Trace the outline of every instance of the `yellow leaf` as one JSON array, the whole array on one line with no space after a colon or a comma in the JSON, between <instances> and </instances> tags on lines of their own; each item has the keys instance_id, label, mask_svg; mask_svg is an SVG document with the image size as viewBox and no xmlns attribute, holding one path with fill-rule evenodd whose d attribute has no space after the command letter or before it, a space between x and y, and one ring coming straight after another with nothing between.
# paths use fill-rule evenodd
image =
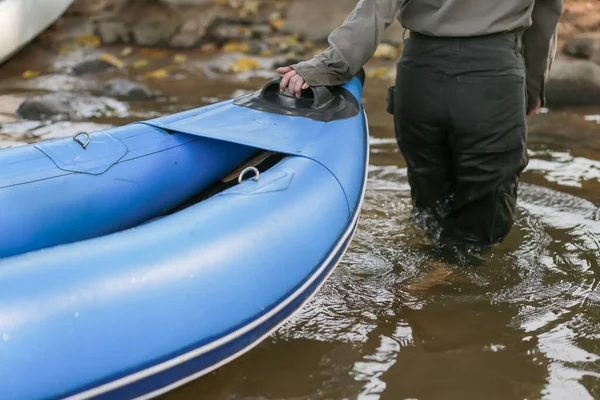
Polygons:
<instances>
[{"instance_id":1,"label":"yellow leaf","mask_svg":"<svg viewBox=\"0 0 600 400\"><path fill-rule=\"evenodd\" d=\"M283 38L282 42L290 46L295 45L298 43L298 38L294 36L288 36Z\"/></svg>"},{"instance_id":2,"label":"yellow leaf","mask_svg":"<svg viewBox=\"0 0 600 400\"><path fill-rule=\"evenodd\" d=\"M120 54L124 57L131 55L133 51L133 48L131 47L127 47L123 49Z\"/></svg>"},{"instance_id":3,"label":"yellow leaf","mask_svg":"<svg viewBox=\"0 0 600 400\"><path fill-rule=\"evenodd\" d=\"M222 50L225 52L242 52L244 53L249 51L249 45L247 44L243 44L233 41L235 42L230 42L224 45Z\"/></svg>"},{"instance_id":4,"label":"yellow leaf","mask_svg":"<svg viewBox=\"0 0 600 400\"><path fill-rule=\"evenodd\" d=\"M168 76L168 71L165 69L158 69L156 70L145 73L147 74L144 75L148 78L164 78Z\"/></svg>"},{"instance_id":5,"label":"yellow leaf","mask_svg":"<svg viewBox=\"0 0 600 400\"><path fill-rule=\"evenodd\" d=\"M183 54L175 54L172 58L175 63L183 63L187 61L187 56Z\"/></svg>"},{"instance_id":6,"label":"yellow leaf","mask_svg":"<svg viewBox=\"0 0 600 400\"><path fill-rule=\"evenodd\" d=\"M277 18L270 21L270 23L274 29L278 30L278 31L282 29L284 25L285 21L281 18Z\"/></svg>"},{"instance_id":7,"label":"yellow leaf","mask_svg":"<svg viewBox=\"0 0 600 400\"><path fill-rule=\"evenodd\" d=\"M274 54L270 51L268 50L264 50L259 53L259 56L264 57L272 57L273 55Z\"/></svg>"},{"instance_id":8,"label":"yellow leaf","mask_svg":"<svg viewBox=\"0 0 600 400\"><path fill-rule=\"evenodd\" d=\"M249 58L240 58L234 63L230 66L230 70L235 73L244 72L257 69L259 66L258 62L256 60Z\"/></svg>"},{"instance_id":9,"label":"yellow leaf","mask_svg":"<svg viewBox=\"0 0 600 400\"><path fill-rule=\"evenodd\" d=\"M97 47L101 44L101 40L100 39L97 35L91 34L83 34L79 36L78 36L75 43L80 46Z\"/></svg>"},{"instance_id":10,"label":"yellow leaf","mask_svg":"<svg viewBox=\"0 0 600 400\"><path fill-rule=\"evenodd\" d=\"M135 61L131 64L132 66L132 67L137 69L142 68L148 65L148 60L144 59L140 59Z\"/></svg>"},{"instance_id":11,"label":"yellow leaf","mask_svg":"<svg viewBox=\"0 0 600 400\"><path fill-rule=\"evenodd\" d=\"M38 77L40 75L40 71L30 70L25 70L22 75L23 79L30 79Z\"/></svg>"},{"instance_id":12,"label":"yellow leaf","mask_svg":"<svg viewBox=\"0 0 600 400\"><path fill-rule=\"evenodd\" d=\"M111 54L105 53L100 56L102 60L118 68L122 68L124 64L124 62Z\"/></svg>"},{"instance_id":13,"label":"yellow leaf","mask_svg":"<svg viewBox=\"0 0 600 400\"><path fill-rule=\"evenodd\" d=\"M59 53L60 55L64 55L68 54L71 50L71 46L67 45L62 45L59 49Z\"/></svg>"}]
</instances>

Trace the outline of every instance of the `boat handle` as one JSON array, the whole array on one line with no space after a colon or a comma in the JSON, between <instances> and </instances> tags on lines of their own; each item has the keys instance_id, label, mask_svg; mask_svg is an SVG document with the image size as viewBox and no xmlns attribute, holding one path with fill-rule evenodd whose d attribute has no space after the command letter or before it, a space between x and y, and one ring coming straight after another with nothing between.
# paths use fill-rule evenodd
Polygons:
<instances>
[{"instance_id":1,"label":"boat handle","mask_svg":"<svg viewBox=\"0 0 600 400\"><path fill-rule=\"evenodd\" d=\"M252 166L244 169L240 174L238 178L238 183L240 183L242 182L245 175L249 172L254 172L255 176L252 178L256 181L258 181L260 173L258 169L256 167L252 167Z\"/></svg>"},{"instance_id":2,"label":"boat handle","mask_svg":"<svg viewBox=\"0 0 600 400\"><path fill-rule=\"evenodd\" d=\"M87 145L89 144L91 140L90 135L86 132L79 132L73 135L73 140L79 144L80 144L83 149L86 150ZM85 135L87 139L84 144L81 140L77 137L81 135Z\"/></svg>"}]
</instances>

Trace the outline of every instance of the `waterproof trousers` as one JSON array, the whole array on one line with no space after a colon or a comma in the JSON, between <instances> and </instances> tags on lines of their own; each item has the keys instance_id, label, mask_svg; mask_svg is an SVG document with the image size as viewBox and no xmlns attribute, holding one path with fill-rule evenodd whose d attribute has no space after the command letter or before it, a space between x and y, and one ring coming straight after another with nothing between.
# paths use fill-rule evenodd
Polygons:
<instances>
[{"instance_id":1,"label":"waterproof trousers","mask_svg":"<svg viewBox=\"0 0 600 400\"><path fill-rule=\"evenodd\" d=\"M514 32L480 37L458 38L429 37L413 32L407 40L397 67L396 85L389 98L394 117L396 136L400 150L407 162L408 175L415 214L435 223L440 240L485 246L500 243L510 231L515 221L517 193L520 174L528 163L526 143L527 132L526 117L526 75L520 35Z\"/></svg>"}]
</instances>

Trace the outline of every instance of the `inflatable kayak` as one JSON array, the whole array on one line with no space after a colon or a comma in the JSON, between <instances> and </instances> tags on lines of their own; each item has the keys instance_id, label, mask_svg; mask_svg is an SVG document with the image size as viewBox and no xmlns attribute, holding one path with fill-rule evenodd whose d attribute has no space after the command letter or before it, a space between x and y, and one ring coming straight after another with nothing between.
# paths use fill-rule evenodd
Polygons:
<instances>
[{"instance_id":1,"label":"inflatable kayak","mask_svg":"<svg viewBox=\"0 0 600 400\"><path fill-rule=\"evenodd\" d=\"M189 382L239 357L283 324L311 298L340 261L356 229L366 184L368 157L368 133L366 115L360 101L362 81L358 77L339 87L311 89L300 99L279 93L277 80L249 95L190 111L102 131L0 151L0 321L0 391L3 400L26 399L152 398Z\"/></svg>"},{"instance_id":2,"label":"inflatable kayak","mask_svg":"<svg viewBox=\"0 0 600 400\"><path fill-rule=\"evenodd\" d=\"M0 63L5 61L16 52L32 40L59 18L71 4L74 0L0 0Z\"/></svg>"}]
</instances>

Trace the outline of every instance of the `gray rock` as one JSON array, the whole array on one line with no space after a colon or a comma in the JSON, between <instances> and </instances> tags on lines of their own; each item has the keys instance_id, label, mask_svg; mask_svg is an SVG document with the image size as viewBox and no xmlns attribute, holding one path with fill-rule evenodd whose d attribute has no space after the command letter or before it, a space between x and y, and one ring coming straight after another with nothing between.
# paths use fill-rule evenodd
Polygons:
<instances>
[{"instance_id":1,"label":"gray rock","mask_svg":"<svg viewBox=\"0 0 600 400\"><path fill-rule=\"evenodd\" d=\"M57 98L51 98L42 96L26 100L20 106L17 111L17 114L20 118L34 120L65 120L69 119L69 108Z\"/></svg>"},{"instance_id":2,"label":"gray rock","mask_svg":"<svg viewBox=\"0 0 600 400\"><path fill-rule=\"evenodd\" d=\"M83 95L67 92L57 92L34 97L26 100L18 107L17 114L20 118L32 120L51 120L55 121L66 120L80 120L94 117L107 116L114 116L123 117L127 116L129 109L127 105L112 98Z\"/></svg>"},{"instance_id":3,"label":"gray rock","mask_svg":"<svg viewBox=\"0 0 600 400\"><path fill-rule=\"evenodd\" d=\"M102 43L107 44L113 44L130 43L130 33L126 26L124 22L120 21L107 20L105 21L99 21L96 26L96 32L101 39Z\"/></svg>"},{"instance_id":4,"label":"gray rock","mask_svg":"<svg viewBox=\"0 0 600 400\"><path fill-rule=\"evenodd\" d=\"M572 59L558 56L554 62L546 88L546 96L549 107L555 106L590 105L600 105L600 66L591 61L585 60Z\"/></svg>"},{"instance_id":5,"label":"gray rock","mask_svg":"<svg viewBox=\"0 0 600 400\"><path fill-rule=\"evenodd\" d=\"M156 46L168 43L169 40L176 31L179 25L177 19L165 14L149 13L147 17L143 18L136 24L134 26L132 31L134 40L137 45L144 46Z\"/></svg>"},{"instance_id":6,"label":"gray rock","mask_svg":"<svg viewBox=\"0 0 600 400\"><path fill-rule=\"evenodd\" d=\"M184 22L181 26L180 31L189 33L193 32L197 32L201 27L199 23L199 22L194 19L189 19Z\"/></svg>"},{"instance_id":7,"label":"gray rock","mask_svg":"<svg viewBox=\"0 0 600 400\"><path fill-rule=\"evenodd\" d=\"M197 9L193 12L186 13L187 20L183 23L178 31L171 39L169 43L169 47L182 48L191 48L197 46L206 37L208 28L213 25L218 15L218 11L209 7L208 9Z\"/></svg>"},{"instance_id":8,"label":"gray rock","mask_svg":"<svg viewBox=\"0 0 600 400\"><path fill-rule=\"evenodd\" d=\"M189 33L181 32L172 37L169 43L169 47L176 48L189 49L194 47L200 42L201 36L195 33Z\"/></svg>"},{"instance_id":9,"label":"gray rock","mask_svg":"<svg viewBox=\"0 0 600 400\"><path fill-rule=\"evenodd\" d=\"M209 32L210 39L216 43L220 45L233 40L242 40L250 38L252 34L250 30L238 24L233 24L226 22L221 23L217 22L212 27Z\"/></svg>"},{"instance_id":10,"label":"gray rock","mask_svg":"<svg viewBox=\"0 0 600 400\"><path fill-rule=\"evenodd\" d=\"M269 50L269 46L265 43L260 41L255 40L251 40L253 41L248 42L249 49L248 50L248 54L253 55L259 55L263 52L265 52Z\"/></svg>"},{"instance_id":11,"label":"gray rock","mask_svg":"<svg viewBox=\"0 0 600 400\"><path fill-rule=\"evenodd\" d=\"M578 36L570 40L565 46L563 50L564 53L573 57L591 60L600 65L600 32L590 32Z\"/></svg>"},{"instance_id":12,"label":"gray rock","mask_svg":"<svg viewBox=\"0 0 600 400\"><path fill-rule=\"evenodd\" d=\"M181 27L179 32L173 36L169 42L169 47L180 48L191 48L197 45L205 33L205 27L201 26L196 20L190 19L185 22Z\"/></svg>"},{"instance_id":13,"label":"gray rock","mask_svg":"<svg viewBox=\"0 0 600 400\"><path fill-rule=\"evenodd\" d=\"M116 69L115 65L112 64L100 58L92 58L83 61L77 64L72 67L72 73L76 75L80 75L100 73Z\"/></svg>"},{"instance_id":14,"label":"gray rock","mask_svg":"<svg viewBox=\"0 0 600 400\"><path fill-rule=\"evenodd\" d=\"M326 40L330 33L343 23L344 21L357 4L357 0L293 0L287 11L287 18L283 28L284 32L297 33L312 41L322 41Z\"/></svg>"},{"instance_id":15,"label":"gray rock","mask_svg":"<svg viewBox=\"0 0 600 400\"><path fill-rule=\"evenodd\" d=\"M113 79L105 82L103 94L109 97L113 97L124 100L136 101L149 99L154 97L153 93L147 86L124 79Z\"/></svg>"},{"instance_id":16,"label":"gray rock","mask_svg":"<svg viewBox=\"0 0 600 400\"><path fill-rule=\"evenodd\" d=\"M272 34L273 33L273 29L270 25L266 24L257 24L252 26L251 27L251 33L253 38L258 39L262 39Z\"/></svg>"}]
</instances>

